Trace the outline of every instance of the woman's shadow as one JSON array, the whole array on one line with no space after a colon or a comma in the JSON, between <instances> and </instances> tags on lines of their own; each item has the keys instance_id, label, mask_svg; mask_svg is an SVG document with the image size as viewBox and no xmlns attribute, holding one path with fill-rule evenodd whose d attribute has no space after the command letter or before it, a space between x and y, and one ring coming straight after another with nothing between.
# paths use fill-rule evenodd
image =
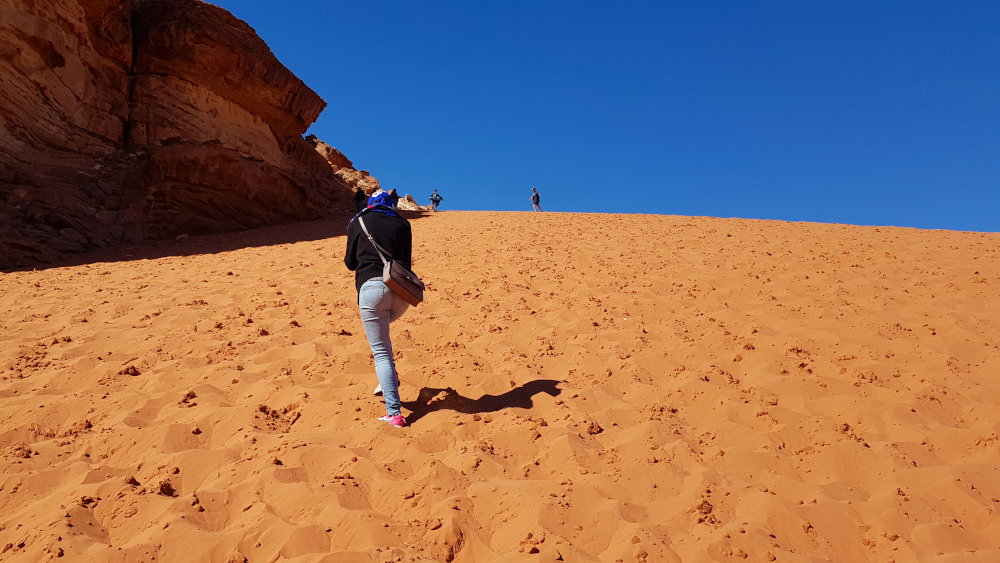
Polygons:
<instances>
[{"instance_id":1,"label":"woman's shadow","mask_svg":"<svg viewBox=\"0 0 1000 563\"><path fill-rule=\"evenodd\" d=\"M447 409L466 414L493 412L508 408L516 408L527 409L533 406L532 396L539 393L546 393L554 397L562 392L557 386L559 382L555 380L540 379L528 382L500 395L484 395L477 399L471 399L463 396L451 387L443 389L423 387L420 391L416 400L409 402L405 401L401 404L412 412L406 418L410 425L431 412Z\"/></svg>"}]
</instances>

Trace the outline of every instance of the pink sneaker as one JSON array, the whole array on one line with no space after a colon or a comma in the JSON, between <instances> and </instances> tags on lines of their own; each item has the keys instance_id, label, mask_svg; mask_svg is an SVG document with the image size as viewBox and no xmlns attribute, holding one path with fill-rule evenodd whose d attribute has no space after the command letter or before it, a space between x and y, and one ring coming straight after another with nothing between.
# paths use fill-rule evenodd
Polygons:
<instances>
[{"instance_id":1,"label":"pink sneaker","mask_svg":"<svg viewBox=\"0 0 1000 563\"><path fill-rule=\"evenodd\" d=\"M403 427L407 424L405 419L402 415L398 415L392 416L386 415L377 419L386 422L395 427Z\"/></svg>"}]
</instances>

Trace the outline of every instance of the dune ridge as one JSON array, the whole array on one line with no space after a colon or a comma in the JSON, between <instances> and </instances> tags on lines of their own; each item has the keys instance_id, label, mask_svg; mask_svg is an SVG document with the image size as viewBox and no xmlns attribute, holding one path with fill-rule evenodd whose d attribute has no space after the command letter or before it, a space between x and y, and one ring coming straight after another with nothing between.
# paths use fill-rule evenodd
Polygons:
<instances>
[{"instance_id":1,"label":"dune ridge","mask_svg":"<svg viewBox=\"0 0 1000 563\"><path fill-rule=\"evenodd\" d=\"M344 223L319 222L239 235L192 237L177 244L96 256L90 263L0 274L0 560L170 561L996 561L1000 555L1000 413L1000 234L697 217L558 213L445 212L414 217L414 268L428 283L427 301L392 326L408 428L395 430L373 420L385 411L371 392L375 379L357 313L352 274L343 269ZM266 238L273 231L280 243L238 247L233 237Z\"/></svg>"}]
</instances>

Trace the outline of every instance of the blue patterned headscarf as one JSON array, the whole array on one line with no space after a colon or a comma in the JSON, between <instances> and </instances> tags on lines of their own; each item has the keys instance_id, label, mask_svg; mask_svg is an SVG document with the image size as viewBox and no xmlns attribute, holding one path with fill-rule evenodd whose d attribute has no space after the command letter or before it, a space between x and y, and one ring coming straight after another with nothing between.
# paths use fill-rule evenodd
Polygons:
<instances>
[{"instance_id":1,"label":"blue patterned headscarf","mask_svg":"<svg viewBox=\"0 0 1000 563\"><path fill-rule=\"evenodd\" d=\"M364 214L372 212L379 213L395 217L401 217L396 211L399 198L397 194L380 190L367 199L367 208L362 210L353 217L351 221Z\"/></svg>"}]
</instances>

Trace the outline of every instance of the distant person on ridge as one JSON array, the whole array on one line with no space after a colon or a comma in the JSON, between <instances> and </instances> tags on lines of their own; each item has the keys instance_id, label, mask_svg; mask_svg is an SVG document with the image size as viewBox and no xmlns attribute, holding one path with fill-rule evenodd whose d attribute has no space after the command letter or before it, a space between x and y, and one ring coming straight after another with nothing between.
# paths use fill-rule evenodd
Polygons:
<instances>
[{"instance_id":1,"label":"distant person on ridge","mask_svg":"<svg viewBox=\"0 0 1000 563\"><path fill-rule=\"evenodd\" d=\"M432 210L436 212L441 201L443 201L443 198L438 192L435 188L429 198L432 205Z\"/></svg>"},{"instance_id":2,"label":"distant person on ridge","mask_svg":"<svg viewBox=\"0 0 1000 563\"><path fill-rule=\"evenodd\" d=\"M543 211L540 205L540 195L536 188L531 188L532 192L530 199L532 203L534 211L539 211L539 212Z\"/></svg>"},{"instance_id":3,"label":"distant person on ridge","mask_svg":"<svg viewBox=\"0 0 1000 563\"><path fill-rule=\"evenodd\" d=\"M357 187L354 193L354 201L356 212L359 212L367 206L367 201L368 197L363 190L359 187Z\"/></svg>"},{"instance_id":4,"label":"distant person on ridge","mask_svg":"<svg viewBox=\"0 0 1000 563\"><path fill-rule=\"evenodd\" d=\"M393 198L393 208L395 209L398 204L399 199L401 199L396 189L394 188L388 191L389 196Z\"/></svg>"},{"instance_id":5,"label":"distant person on ridge","mask_svg":"<svg viewBox=\"0 0 1000 563\"><path fill-rule=\"evenodd\" d=\"M380 190L367 200L367 206L349 222L347 243L344 262L349 270L354 271L360 315L368 342L373 353L375 370L379 384L374 393L383 395L386 413L380 420L397 427L405 426L406 422L400 410L401 406L398 390L399 380L395 365L390 335L390 323L403 315L410 305L390 290L383 281L383 262L375 246L364 232L365 227L374 240L397 261L406 268L411 268L412 234L409 222L396 212L399 196L392 191L386 193ZM361 220L365 223L362 229Z\"/></svg>"}]
</instances>

